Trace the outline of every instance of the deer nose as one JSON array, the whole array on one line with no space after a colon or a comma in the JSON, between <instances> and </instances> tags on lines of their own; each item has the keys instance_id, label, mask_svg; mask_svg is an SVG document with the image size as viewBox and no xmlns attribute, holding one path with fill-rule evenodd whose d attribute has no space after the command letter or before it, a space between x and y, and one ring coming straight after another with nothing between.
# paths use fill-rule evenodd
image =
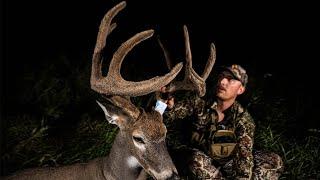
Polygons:
<instances>
[{"instance_id":1,"label":"deer nose","mask_svg":"<svg viewBox=\"0 0 320 180\"><path fill-rule=\"evenodd\" d=\"M173 172L172 176L167 179L168 180L180 180L180 178L178 174L174 172Z\"/></svg>"}]
</instances>

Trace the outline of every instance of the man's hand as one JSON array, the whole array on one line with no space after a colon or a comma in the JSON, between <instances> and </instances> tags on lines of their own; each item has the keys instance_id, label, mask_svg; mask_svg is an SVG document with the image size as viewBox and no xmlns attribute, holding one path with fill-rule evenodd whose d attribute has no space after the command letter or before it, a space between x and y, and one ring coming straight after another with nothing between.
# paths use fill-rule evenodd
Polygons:
<instances>
[{"instance_id":1,"label":"man's hand","mask_svg":"<svg viewBox=\"0 0 320 180\"><path fill-rule=\"evenodd\" d=\"M161 93L160 98L167 104L167 108L172 109L174 106L174 98L168 91L167 93L166 87L161 87L160 92Z\"/></svg>"},{"instance_id":2,"label":"man's hand","mask_svg":"<svg viewBox=\"0 0 320 180\"><path fill-rule=\"evenodd\" d=\"M174 106L174 97L173 96L169 96L168 100L165 101L166 105L167 103L167 108L172 109Z\"/></svg>"}]
</instances>

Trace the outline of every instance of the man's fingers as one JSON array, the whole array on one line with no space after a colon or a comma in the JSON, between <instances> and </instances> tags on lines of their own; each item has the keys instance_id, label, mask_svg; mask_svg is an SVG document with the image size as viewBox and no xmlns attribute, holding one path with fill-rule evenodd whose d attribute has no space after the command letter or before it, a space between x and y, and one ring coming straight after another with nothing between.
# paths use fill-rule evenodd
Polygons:
<instances>
[{"instance_id":1,"label":"man's fingers","mask_svg":"<svg viewBox=\"0 0 320 180\"><path fill-rule=\"evenodd\" d=\"M160 88L160 92L165 93L166 91L166 87L165 86Z\"/></svg>"}]
</instances>

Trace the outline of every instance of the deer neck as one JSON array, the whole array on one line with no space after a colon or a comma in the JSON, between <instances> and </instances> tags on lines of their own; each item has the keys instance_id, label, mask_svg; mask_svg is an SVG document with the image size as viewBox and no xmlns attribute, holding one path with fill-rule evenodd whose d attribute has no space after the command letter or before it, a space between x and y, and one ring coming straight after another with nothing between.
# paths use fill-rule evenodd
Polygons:
<instances>
[{"instance_id":1,"label":"deer neck","mask_svg":"<svg viewBox=\"0 0 320 180\"><path fill-rule=\"evenodd\" d=\"M140 165L130 152L128 144L125 133L124 133L120 131L117 135L110 152L108 157L105 158L103 163L104 165L104 173L106 178L109 179L136 179L140 173L142 169L141 165Z\"/></svg>"}]
</instances>

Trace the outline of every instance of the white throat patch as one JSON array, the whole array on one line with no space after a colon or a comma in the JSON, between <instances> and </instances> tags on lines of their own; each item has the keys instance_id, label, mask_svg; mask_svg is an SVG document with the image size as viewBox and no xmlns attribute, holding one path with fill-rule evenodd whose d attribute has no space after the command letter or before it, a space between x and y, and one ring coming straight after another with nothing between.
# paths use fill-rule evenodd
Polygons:
<instances>
[{"instance_id":1,"label":"white throat patch","mask_svg":"<svg viewBox=\"0 0 320 180\"><path fill-rule=\"evenodd\" d=\"M131 156L127 158L127 163L130 168L132 168L141 167L140 163L138 161L134 156Z\"/></svg>"}]
</instances>

